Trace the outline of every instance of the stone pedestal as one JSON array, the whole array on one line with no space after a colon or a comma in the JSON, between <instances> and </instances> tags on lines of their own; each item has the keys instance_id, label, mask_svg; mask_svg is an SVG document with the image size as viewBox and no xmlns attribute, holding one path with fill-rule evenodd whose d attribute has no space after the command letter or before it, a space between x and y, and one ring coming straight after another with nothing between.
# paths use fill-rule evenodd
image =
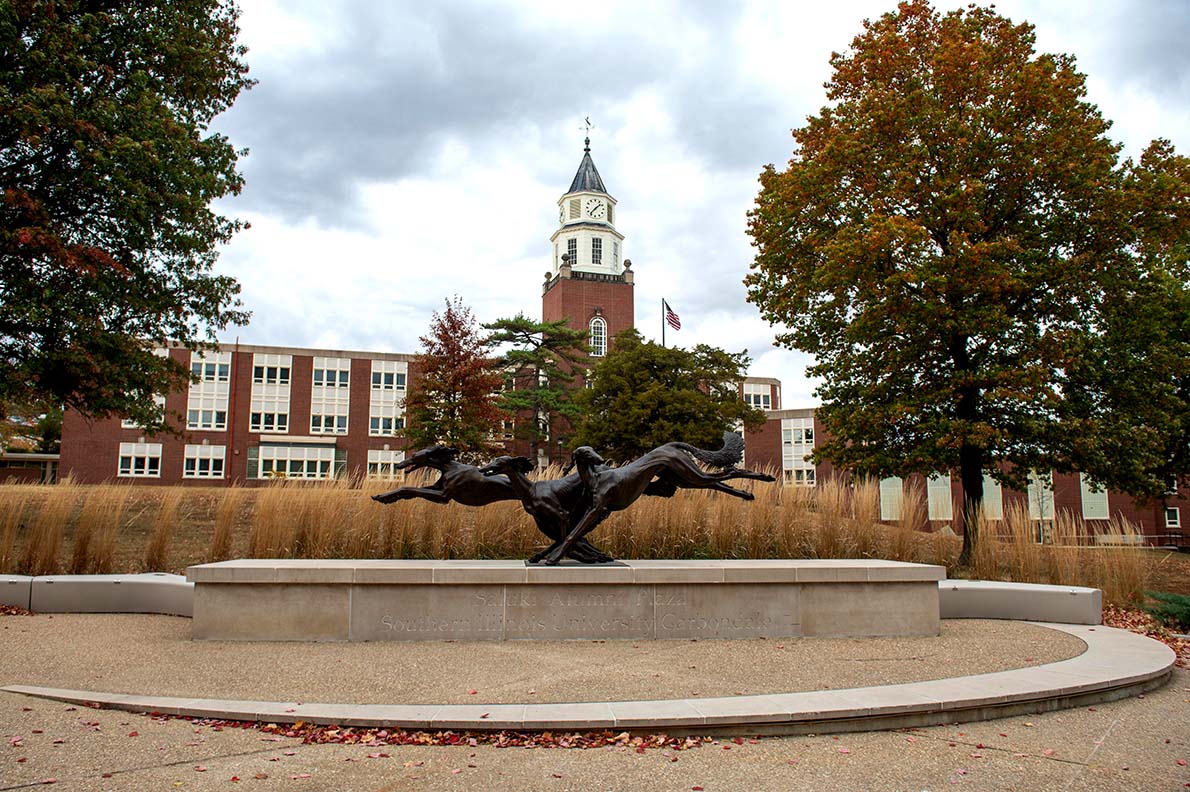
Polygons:
<instances>
[{"instance_id":1,"label":"stone pedestal","mask_svg":"<svg viewBox=\"0 0 1190 792\"><path fill-rule=\"evenodd\" d=\"M690 639L825 636L937 635L939 630L938 581L945 577L944 567L869 560L785 560L621 561L613 565L540 567L516 561L346 560L287 560L247 559L191 567L186 574L195 584L192 635L194 639L291 641L649 639Z\"/></svg>"}]
</instances>

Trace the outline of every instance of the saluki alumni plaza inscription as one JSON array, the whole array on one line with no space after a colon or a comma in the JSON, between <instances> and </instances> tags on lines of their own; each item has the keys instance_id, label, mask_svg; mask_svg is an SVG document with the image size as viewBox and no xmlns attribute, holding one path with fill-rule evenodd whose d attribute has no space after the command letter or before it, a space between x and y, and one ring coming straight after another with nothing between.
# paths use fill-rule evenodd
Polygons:
<instances>
[{"instance_id":1,"label":"saluki alumni plaza inscription","mask_svg":"<svg viewBox=\"0 0 1190 792\"><path fill-rule=\"evenodd\" d=\"M192 567L187 574L196 583L192 634L195 639L357 641L754 638L811 635L935 635L939 630L938 583L945 576L943 567L868 560L775 560L631 561L599 566L532 567L518 561L402 561L242 560Z\"/></svg>"}]
</instances>

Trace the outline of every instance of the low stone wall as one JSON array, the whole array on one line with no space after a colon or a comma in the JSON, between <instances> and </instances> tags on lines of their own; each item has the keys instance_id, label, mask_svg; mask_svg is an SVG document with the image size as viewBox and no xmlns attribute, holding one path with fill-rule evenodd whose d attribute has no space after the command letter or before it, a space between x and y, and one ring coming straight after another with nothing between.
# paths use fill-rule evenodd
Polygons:
<instances>
[{"instance_id":1,"label":"low stone wall","mask_svg":"<svg viewBox=\"0 0 1190 792\"><path fill-rule=\"evenodd\" d=\"M939 630L938 582L946 575L943 567L872 560L769 560L623 561L613 565L540 567L512 561L274 560L247 559L191 567L186 574L195 585L192 634L195 639L341 641L494 640L752 638L759 637L937 635Z\"/></svg>"},{"instance_id":2,"label":"low stone wall","mask_svg":"<svg viewBox=\"0 0 1190 792\"><path fill-rule=\"evenodd\" d=\"M1084 587L974 580L946 580L939 584L941 618L973 618L1006 619L1093 625L1101 624L1102 614L1102 590Z\"/></svg>"}]
</instances>

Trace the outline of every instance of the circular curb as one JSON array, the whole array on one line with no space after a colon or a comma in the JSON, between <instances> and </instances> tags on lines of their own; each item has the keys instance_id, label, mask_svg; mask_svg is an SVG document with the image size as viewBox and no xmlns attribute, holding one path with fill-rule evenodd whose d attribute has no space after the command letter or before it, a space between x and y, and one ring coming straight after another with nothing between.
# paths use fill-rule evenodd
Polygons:
<instances>
[{"instance_id":1,"label":"circular curb","mask_svg":"<svg viewBox=\"0 0 1190 792\"><path fill-rule=\"evenodd\" d=\"M0 690L85 705L199 718L421 730L489 731L506 730L592 730L692 732L817 733L910 727L989 719L1029 712L1049 711L1117 699L1160 687L1168 678L1177 656L1159 641L1119 629L1100 626L1029 622L1079 637L1088 649L1077 657L1044 665L999 672L885 686L775 694L646 701L473 705L403 705L273 702L145 696L20 685L5 686Z\"/></svg>"}]
</instances>

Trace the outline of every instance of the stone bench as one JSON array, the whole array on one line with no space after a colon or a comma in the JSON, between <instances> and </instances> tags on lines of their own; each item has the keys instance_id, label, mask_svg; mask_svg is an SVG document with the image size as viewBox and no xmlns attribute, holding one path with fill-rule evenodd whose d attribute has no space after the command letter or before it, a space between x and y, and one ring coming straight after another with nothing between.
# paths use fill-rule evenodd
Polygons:
<instances>
[{"instance_id":1,"label":"stone bench","mask_svg":"<svg viewBox=\"0 0 1190 792\"><path fill-rule=\"evenodd\" d=\"M939 583L940 614L942 619L961 618L1007 619L1075 624L1099 625L1102 617L1102 591L1094 588L991 581L946 580Z\"/></svg>"},{"instance_id":2,"label":"stone bench","mask_svg":"<svg viewBox=\"0 0 1190 792\"><path fill-rule=\"evenodd\" d=\"M147 613L186 616L192 616L194 585L181 576L164 573L42 576L31 578L29 601L25 607L35 612L52 613Z\"/></svg>"}]
</instances>

